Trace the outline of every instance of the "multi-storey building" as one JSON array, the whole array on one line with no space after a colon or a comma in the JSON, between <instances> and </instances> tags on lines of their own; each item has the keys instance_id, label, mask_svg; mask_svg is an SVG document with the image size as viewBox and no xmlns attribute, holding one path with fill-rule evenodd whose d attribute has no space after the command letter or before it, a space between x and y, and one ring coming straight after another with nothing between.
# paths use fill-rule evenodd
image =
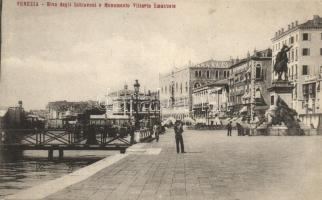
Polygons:
<instances>
[{"instance_id":1,"label":"multi-storey building","mask_svg":"<svg viewBox=\"0 0 322 200\"><path fill-rule=\"evenodd\" d=\"M228 110L231 115L238 115L245 112L248 116L251 116L251 112L253 113L257 113L257 115L263 115L268 107L270 100L269 94L267 89L271 84L271 73L272 75L271 66L271 57L272 53L270 48L259 52L254 51L254 55L250 56L250 54L245 58L240 60L236 60L230 67L230 71L231 75L229 78L229 97Z\"/></svg>"},{"instance_id":2,"label":"multi-storey building","mask_svg":"<svg viewBox=\"0 0 322 200\"><path fill-rule=\"evenodd\" d=\"M294 87L292 97L293 100L291 105L298 113L301 120L308 125L311 125L315 128L321 128L322 118L322 107L320 87L322 79L322 18L317 15L314 15L312 20L309 20L301 24L297 21L290 23L286 29L283 28L276 32L274 37L272 38L273 64L274 65L276 55L279 52L283 45L291 46L292 47L288 54L289 59L288 70L288 76Z\"/></svg>"},{"instance_id":3,"label":"multi-storey building","mask_svg":"<svg viewBox=\"0 0 322 200\"><path fill-rule=\"evenodd\" d=\"M222 117L226 114L227 110L228 96L229 91L228 84L228 79L224 79L214 83L196 88L193 91L192 97L193 117L197 122L204 123L209 125L213 125L218 118Z\"/></svg>"},{"instance_id":4,"label":"multi-storey building","mask_svg":"<svg viewBox=\"0 0 322 200\"><path fill-rule=\"evenodd\" d=\"M106 113L108 117L115 116L120 116L122 115L128 117L129 119L134 118L137 113L140 120L145 118L151 120L152 118L158 120L160 115L159 100L159 92L149 92L147 93L139 92L137 97L134 90L129 89L126 84L123 89L112 92L108 94L107 99Z\"/></svg>"},{"instance_id":5,"label":"multi-storey building","mask_svg":"<svg viewBox=\"0 0 322 200\"><path fill-rule=\"evenodd\" d=\"M216 61L212 59L196 65L190 65L181 69L176 69L169 73L165 74L159 76L160 94L160 98L162 109L162 116L166 118L171 116L177 119L182 119L186 117L192 116L192 93L194 88L199 88L199 87L213 83L218 80L220 80L229 77L229 69L230 61Z\"/></svg>"}]
</instances>

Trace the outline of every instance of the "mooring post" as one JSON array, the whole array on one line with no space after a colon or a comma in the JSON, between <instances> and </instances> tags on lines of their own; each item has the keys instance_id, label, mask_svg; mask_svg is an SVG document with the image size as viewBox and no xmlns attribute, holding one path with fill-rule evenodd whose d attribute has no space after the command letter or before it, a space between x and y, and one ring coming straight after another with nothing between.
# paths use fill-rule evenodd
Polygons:
<instances>
[{"instance_id":1,"label":"mooring post","mask_svg":"<svg viewBox=\"0 0 322 200\"><path fill-rule=\"evenodd\" d=\"M120 152L122 154L124 154L126 151L126 149L121 149Z\"/></svg>"},{"instance_id":2,"label":"mooring post","mask_svg":"<svg viewBox=\"0 0 322 200\"><path fill-rule=\"evenodd\" d=\"M59 159L63 159L64 153L63 149L59 149Z\"/></svg>"},{"instance_id":3,"label":"mooring post","mask_svg":"<svg viewBox=\"0 0 322 200\"><path fill-rule=\"evenodd\" d=\"M53 160L53 149L49 149L51 150L48 150L48 160Z\"/></svg>"}]
</instances>

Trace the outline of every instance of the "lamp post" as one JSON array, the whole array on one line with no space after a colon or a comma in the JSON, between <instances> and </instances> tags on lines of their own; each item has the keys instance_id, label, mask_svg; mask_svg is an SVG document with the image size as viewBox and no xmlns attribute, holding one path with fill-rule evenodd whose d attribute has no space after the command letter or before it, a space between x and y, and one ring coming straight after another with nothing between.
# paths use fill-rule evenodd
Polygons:
<instances>
[{"instance_id":1,"label":"lamp post","mask_svg":"<svg viewBox=\"0 0 322 200\"><path fill-rule=\"evenodd\" d=\"M134 92L136 104L136 110L135 125L135 130L139 130L139 111L138 113L139 107L139 93L140 85L138 81L139 80L135 80L134 87Z\"/></svg>"}]
</instances>

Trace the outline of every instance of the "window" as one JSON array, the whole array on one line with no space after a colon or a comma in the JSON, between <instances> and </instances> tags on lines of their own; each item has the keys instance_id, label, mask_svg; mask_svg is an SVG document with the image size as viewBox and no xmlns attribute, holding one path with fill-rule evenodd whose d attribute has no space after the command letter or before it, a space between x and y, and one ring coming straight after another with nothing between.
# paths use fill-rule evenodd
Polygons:
<instances>
[{"instance_id":1,"label":"window","mask_svg":"<svg viewBox=\"0 0 322 200\"><path fill-rule=\"evenodd\" d=\"M294 66L292 64L291 69L291 75L293 78L294 74Z\"/></svg>"},{"instance_id":2,"label":"window","mask_svg":"<svg viewBox=\"0 0 322 200\"><path fill-rule=\"evenodd\" d=\"M200 78L201 76L201 72L200 70L198 74L199 76Z\"/></svg>"},{"instance_id":3,"label":"window","mask_svg":"<svg viewBox=\"0 0 322 200\"><path fill-rule=\"evenodd\" d=\"M307 33L303 33L302 36L302 40L304 41L308 41L309 39L309 34Z\"/></svg>"},{"instance_id":4,"label":"window","mask_svg":"<svg viewBox=\"0 0 322 200\"><path fill-rule=\"evenodd\" d=\"M219 76L219 71L216 71L215 74L216 74L216 78L220 77Z\"/></svg>"},{"instance_id":5,"label":"window","mask_svg":"<svg viewBox=\"0 0 322 200\"><path fill-rule=\"evenodd\" d=\"M291 53L291 60L293 63L294 59L294 50L292 50Z\"/></svg>"},{"instance_id":6,"label":"window","mask_svg":"<svg viewBox=\"0 0 322 200\"><path fill-rule=\"evenodd\" d=\"M195 71L195 77L198 77L198 71Z\"/></svg>"},{"instance_id":7,"label":"window","mask_svg":"<svg viewBox=\"0 0 322 200\"><path fill-rule=\"evenodd\" d=\"M271 96L271 105L274 105L274 96Z\"/></svg>"},{"instance_id":8,"label":"window","mask_svg":"<svg viewBox=\"0 0 322 200\"><path fill-rule=\"evenodd\" d=\"M256 67L256 75L255 73L256 79L260 79L261 77L261 67L262 66L258 65Z\"/></svg>"},{"instance_id":9,"label":"window","mask_svg":"<svg viewBox=\"0 0 322 200\"><path fill-rule=\"evenodd\" d=\"M226 71L224 71L224 78L226 78Z\"/></svg>"},{"instance_id":10,"label":"window","mask_svg":"<svg viewBox=\"0 0 322 200\"><path fill-rule=\"evenodd\" d=\"M310 49L308 48L303 48L302 51L302 55L305 56L309 56L310 54Z\"/></svg>"},{"instance_id":11,"label":"window","mask_svg":"<svg viewBox=\"0 0 322 200\"><path fill-rule=\"evenodd\" d=\"M176 84L176 92L178 92L178 83L176 82L175 86Z\"/></svg>"},{"instance_id":12,"label":"window","mask_svg":"<svg viewBox=\"0 0 322 200\"><path fill-rule=\"evenodd\" d=\"M207 78L210 78L210 73L207 69L206 76L207 74Z\"/></svg>"},{"instance_id":13,"label":"window","mask_svg":"<svg viewBox=\"0 0 322 200\"><path fill-rule=\"evenodd\" d=\"M307 65L303 65L302 68L302 75L308 75L308 66Z\"/></svg>"},{"instance_id":14,"label":"window","mask_svg":"<svg viewBox=\"0 0 322 200\"><path fill-rule=\"evenodd\" d=\"M297 79L298 68L296 63L295 68L295 76Z\"/></svg>"},{"instance_id":15,"label":"window","mask_svg":"<svg viewBox=\"0 0 322 200\"><path fill-rule=\"evenodd\" d=\"M296 41L298 41L298 34L296 34Z\"/></svg>"},{"instance_id":16,"label":"window","mask_svg":"<svg viewBox=\"0 0 322 200\"><path fill-rule=\"evenodd\" d=\"M322 55L322 48L320 48L320 55Z\"/></svg>"},{"instance_id":17,"label":"window","mask_svg":"<svg viewBox=\"0 0 322 200\"><path fill-rule=\"evenodd\" d=\"M185 84L186 92L188 92L188 83L186 82Z\"/></svg>"},{"instance_id":18,"label":"window","mask_svg":"<svg viewBox=\"0 0 322 200\"><path fill-rule=\"evenodd\" d=\"M229 77L230 72L228 70L227 73L227 77Z\"/></svg>"},{"instance_id":19,"label":"window","mask_svg":"<svg viewBox=\"0 0 322 200\"><path fill-rule=\"evenodd\" d=\"M296 48L295 51L295 61L299 60L298 59L298 48Z\"/></svg>"},{"instance_id":20,"label":"window","mask_svg":"<svg viewBox=\"0 0 322 200\"><path fill-rule=\"evenodd\" d=\"M289 38L289 43L292 44L294 43L294 37L293 36Z\"/></svg>"},{"instance_id":21,"label":"window","mask_svg":"<svg viewBox=\"0 0 322 200\"><path fill-rule=\"evenodd\" d=\"M167 95L167 86L165 86L165 92Z\"/></svg>"},{"instance_id":22,"label":"window","mask_svg":"<svg viewBox=\"0 0 322 200\"><path fill-rule=\"evenodd\" d=\"M182 83L180 83L180 92L182 95Z\"/></svg>"}]
</instances>

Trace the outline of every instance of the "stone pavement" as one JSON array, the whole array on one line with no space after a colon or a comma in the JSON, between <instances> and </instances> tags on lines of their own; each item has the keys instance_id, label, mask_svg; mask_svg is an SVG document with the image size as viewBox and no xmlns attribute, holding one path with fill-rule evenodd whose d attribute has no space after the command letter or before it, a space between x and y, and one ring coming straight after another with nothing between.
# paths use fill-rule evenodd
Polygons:
<instances>
[{"instance_id":1,"label":"stone pavement","mask_svg":"<svg viewBox=\"0 0 322 200\"><path fill-rule=\"evenodd\" d=\"M316 136L292 137L274 136L270 137L260 136L251 137L247 136L239 137L234 132L232 137L227 137L223 131L197 131L185 130L184 135L187 154L176 154L173 131L171 130L160 136L160 143L153 142L148 144L143 148L163 148L159 155L131 154L112 165L100 171L84 181L75 184L47 197L47 199L64 200L75 199L79 200L92 199L102 200L107 199L134 199L138 200L149 199L224 199L233 200L270 199L274 200L281 199L295 200L300 199L322 199L322 137Z\"/></svg>"}]
</instances>

